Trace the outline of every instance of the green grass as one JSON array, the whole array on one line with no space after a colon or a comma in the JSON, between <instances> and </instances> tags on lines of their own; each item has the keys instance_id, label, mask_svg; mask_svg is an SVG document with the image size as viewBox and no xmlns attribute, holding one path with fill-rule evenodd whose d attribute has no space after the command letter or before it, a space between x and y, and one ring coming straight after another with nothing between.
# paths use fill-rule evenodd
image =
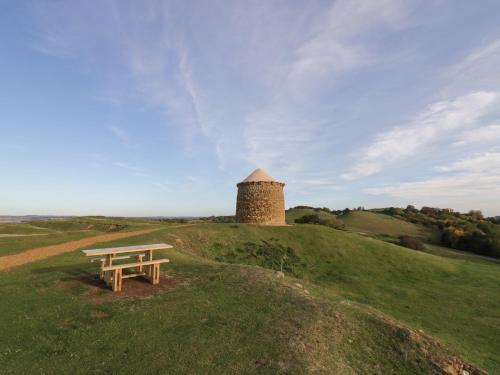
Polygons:
<instances>
[{"instance_id":1,"label":"green grass","mask_svg":"<svg viewBox=\"0 0 500 375\"><path fill-rule=\"evenodd\" d=\"M459 354L493 372L500 372L500 264L480 258L475 261L440 256L412 250L355 234L315 225L302 225L290 227L258 227L247 225L204 225L199 227L179 228L165 235L165 242L179 237L178 245L186 251L215 258L221 246L235 249L241 244L247 242L258 243L262 240L277 239L284 245L292 247L306 266L300 277L318 286L317 295L333 300L339 296L374 307L416 329L421 329L435 337Z\"/></svg>"},{"instance_id":2,"label":"green grass","mask_svg":"<svg viewBox=\"0 0 500 375\"><path fill-rule=\"evenodd\" d=\"M36 226L36 224L22 223L15 223L17 224L9 223L0 223L0 234L17 234L21 235L26 234L42 234L50 232L50 230L46 228L42 227Z\"/></svg>"},{"instance_id":3,"label":"green grass","mask_svg":"<svg viewBox=\"0 0 500 375\"><path fill-rule=\"evenodd\" d=\"M472 259L448 256L444 248L433 254L411 250L357 234L314 225L301 225L286 227L261 227L237 224L201 224L188 227L167 227L161 231L104 244L103 247L158 242L172 243L176 249L165 252L172 261L165 269L179 281L176 286L154 295L102 302L97 302L87 286L61 287L61 280L87 277L96 270L79 252L72 252L20 267L14 272L0 273L0 373L117 373L136 373L147 368L150 373L202 373L211 374L266 373L427 374L431 372L429 354L442 355L443 349L431 346L426 355L422 347L402 338L397 327L380 318L381 314L427 333L455 353L495 374L500 372L500 264L479 257ZM257 266L277 268L273 253L259 247L264 241L292 249L286 253L297 267L283 280L276 278L273 272Z\"/></svg>"},{"instance_id":4,"label":"green grass","mask_svg":"<svg viewBox=\"0 0 500 375\"><path fill-rule=\"evenodd\" d=\"M80 231L78 232L51 232L50 234L42 236L5 237L0 239L0 256L8 255L18 253L33 248L58 244L96 235L103 234L102 232L96 231Z\"/></svg>"},{"instance_id":5,"label":"green grass","mask_svg":"<svg viewBox=\"0 0 500 375\"><path fill-rule=\"evenodd\" d=\"M147 374L207 374L346 373L401 374L430 373L431 362L418 352L413 344L400 335L396 335L383 320L342 302L328 303L312 298L289 282L276 279L272 273L255 267L219 264L188 256L179 252L169 252L172 262L168 268L168 274L179 282L176 286L154 295L102 302L97 302L86 285L70 288L61 286L61 282L90 276L96 270L77 253L66 254L23 267L17 272L3 273L0 282L0 310L2 334L0 338L0 374L40 373L49 374L71 373L76 374L100 373Z\"/></svg>"},{"instance_id":6,"label":"green grass","mask_svg":"<svg viewBox=\"0 0 500 375\"><path fill-rule=\"evenodd\" d=\"M437 234L429 228L425 228L419 225L411 223L383 214L366 211L350 211L352 212L337 217L344 222L348 230L362 234L371 236L385 241L394 242L402 235L407 235L420 238L427 242L435 242Z\"/></svg>"},{"instance_id":7,"label":"green grass","mask_svg":"<svg viewBox=\"0 0 500 375\"><path fill-rule=\"evenodd\" d=\"M83 218L68 220L37 221L29 223L15 224L0 224L0 256L8 255L18 253L33 248L58 244L93 236L120 231L121 232L138 230L166 224L160 224L157 222L138 219L130 220L119 218ZM17 235L2 237L1 234Z\"/></svg>"}]
</instances>

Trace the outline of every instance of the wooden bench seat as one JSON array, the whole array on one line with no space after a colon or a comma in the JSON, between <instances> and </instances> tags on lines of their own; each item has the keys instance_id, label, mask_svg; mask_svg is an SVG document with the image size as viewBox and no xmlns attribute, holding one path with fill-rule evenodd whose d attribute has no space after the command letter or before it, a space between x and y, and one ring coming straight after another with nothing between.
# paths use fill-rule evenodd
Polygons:
<instances>
[{"instance_id":1,"label":"wooden bench seat","mask_svg":"<svg viewBox=\"0 0 500 375\"><path fill-rule=\"evenodd\" d=\"M140 266L144 266L153 265L157 263L159 264L162 263L167 263L171 261L168 259L154 259L156 260L140 262L132 263L121 264L103 267L104 272L105 271L109 271L118 269L133 268Z\"/></svg>"},{"instance_id":2,"label":"wooden bench seat","mask_svg":"<svg viewBox=\"0 0 500 375\"><path fill-rule=\"evenodd\" d=\"M111 282L112 290L115 291L120 291L122 287L122 280L125 278L129 278L139 276L144 276L149 277L153 285L159 284L160 278L160 264L170 262L170 259L156 259L158 260L153 260L142 262L114 265L110 266L102 267L102 272L109 272L111 277L107 281ZM130 268L134 268L138 271L136 273L123 275L123 269L127 269ZM142 267L146 267L147 271L142 273Z\"/></svg>"}]
</instances>

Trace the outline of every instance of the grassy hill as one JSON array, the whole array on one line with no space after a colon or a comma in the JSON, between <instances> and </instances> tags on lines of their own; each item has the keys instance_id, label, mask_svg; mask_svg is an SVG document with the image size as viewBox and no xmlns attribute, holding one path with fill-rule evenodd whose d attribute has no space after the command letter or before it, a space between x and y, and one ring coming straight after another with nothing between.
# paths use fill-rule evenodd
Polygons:
<instances>
[{"instance_id":1,"label":"grassy hill","mask_svg":"<svg viewBox=\"0 0 500 375\"><path fill-rule=\"evenodd\" d=\"M363 234L367 234L383 240L396 241L399 236L403 235L407 235L420 238L426 242L432 241L436 240L437 233L428 228L392 217L384 214L367 211L352 211L338 217L344 222L348 230Z\"/></svg>"},{"instance_id":2,"label":"grassy hill","mask_svg":"<svg viewBox=\"0 0 500 375\"><path fill-rule=\"evenodd\" d=\"M111 245L128 245L163 241L175 245L175 250L166 252L173 262L164 268L169 278L155 294L125 294L135 281L127 279L122 299L96 287L91 280L96 267L76 251L20 267L16 272L0 273L0 327L4 333L0 338L0 373L21 373L36 369L46 373L81 372L135 373L147 367L155 374L168 369L169 373L319 373L428 374L455 353L493 373L500 373L500 264L481 258L455 258L418 252L356 234L316 225L301 225L286 227L260 227L236 224L202 224L193 226L169 227L151 234L117 241ZM271 268L282 267L276 256L284 259L286 279L277 279Z\"/></svg>"}]
</instances>

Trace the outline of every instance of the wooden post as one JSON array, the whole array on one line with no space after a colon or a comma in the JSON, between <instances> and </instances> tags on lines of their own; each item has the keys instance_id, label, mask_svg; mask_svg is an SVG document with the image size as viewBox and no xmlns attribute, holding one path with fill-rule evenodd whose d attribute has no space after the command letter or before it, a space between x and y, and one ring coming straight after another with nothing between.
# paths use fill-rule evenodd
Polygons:
<instances>
[{"instance_id":1,"label":"wooden post","mask_svg":"<svg viewBox=\"0 0 500 375\"><path fill-rule=\"evenodd\" d=\"M117 269L113 271L112 271L114 275L113 276L112 290L115 292L117 291L121 291L122 285L122 269Z\"/></svg>"},{"instance_id":2,"label":"wooden post","mask_svg":"<svg viewBox=\"0 0 500 375\"><path fill-rule=\"evenodd\" d=\"M147 266L146 274L151 280L153 276L153 265L149 265L151 266ZM146 253L146 261L152 261L153 259L153 251L151 250L147 250Z\"/></svg>"},{"instance_id":3,"label":"wooden post","mask_svg":"<svg viewBox=\"0 0 500 375\"><path fill-rule=\"evenodd\" d=\"M156 264L152 265L152 274L151 281L153 285L159 284L160 274L160 264Z\"/></svg>"},{"instance_id":4,"label":"wooden post","mask_svg":"<svg viewBox=\"0 0 500 375\"><path fill-rule=\"evenodd\" d=\"M101 269L99 275L100 280L104 280L105 275L105 271L104 273L103 269L106 265L106 258L101 258L100 262L101 264Z\"/></svg>"},{"instance_id":5,"label":"wooden post","mask_svg":"<svg viewBox=\"0 0 500 375\"><path fill-rule=\"evenodd\" d=\"M111 284L112 278L112 272L110 271L106 271L104 277L104 279L105 281L108 286ZM106 256L106 265L108 266L112 266L112 264L113 254L109 254L107 255Z\"/></svg>"}]
</instances>

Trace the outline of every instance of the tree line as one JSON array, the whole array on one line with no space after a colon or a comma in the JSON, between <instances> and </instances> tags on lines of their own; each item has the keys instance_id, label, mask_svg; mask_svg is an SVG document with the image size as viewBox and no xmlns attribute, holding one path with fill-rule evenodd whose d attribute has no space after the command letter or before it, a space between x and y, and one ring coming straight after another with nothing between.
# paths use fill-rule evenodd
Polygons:
<instances>
[{"instance_id":1,"label":"tree line","mask_svg":"<svg viewBox=\"0 0 500 375\"><path fill-rule=\"evenodd\" d=\"M382 213L389 215L414 223L428 227L437 228L440 232L440 241L442 245L452 248L475 253L477 254L500 258L500 222L498 217L493 217L485 218L480 210L472 210L466 213L456 212L452 209L447 208L423 207L419 210L412 205L408 205L405 209L392 207L383 209Z\"/></svg>"}]
</instances>

